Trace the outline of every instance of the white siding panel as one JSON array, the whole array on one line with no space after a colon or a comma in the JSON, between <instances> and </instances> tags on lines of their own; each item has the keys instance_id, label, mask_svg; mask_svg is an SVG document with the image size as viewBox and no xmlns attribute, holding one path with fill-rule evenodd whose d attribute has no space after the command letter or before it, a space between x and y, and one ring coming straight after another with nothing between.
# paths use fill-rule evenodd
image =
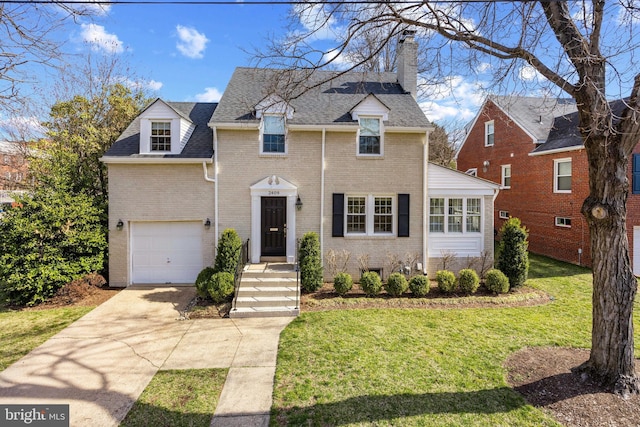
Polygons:
<instances>
[{"instance_id":1,"label":"white siding panel","mask_svg":"<svg viewBox=\"0 0 640 427\"><path fill-rule=\"evenodd\" d=\"M475 235L456 236L452 234L429 233L428 243L429 249L429 257L435 258L442 257L442 253L454 253L459 257L464 257L468 256L475 257L479 257L483 249L483 242L484 236L479 233Z\"/></svg>"}]
</instances>

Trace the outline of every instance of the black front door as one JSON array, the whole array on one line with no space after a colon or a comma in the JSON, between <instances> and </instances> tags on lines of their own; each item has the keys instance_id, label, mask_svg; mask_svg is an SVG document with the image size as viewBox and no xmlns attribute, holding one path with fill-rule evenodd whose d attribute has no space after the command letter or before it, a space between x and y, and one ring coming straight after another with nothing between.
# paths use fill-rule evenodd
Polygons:
<instances>
[{"instance_id":1,"label":"black front door","mask_svg":"<svg viewBox=\"0 0 640 427\"><path fill-rule=\"evenodd\" d=\"M286 256L286 197L263 197L261 200L262 232L262 256Z\"/></svg>"}]
</instances>

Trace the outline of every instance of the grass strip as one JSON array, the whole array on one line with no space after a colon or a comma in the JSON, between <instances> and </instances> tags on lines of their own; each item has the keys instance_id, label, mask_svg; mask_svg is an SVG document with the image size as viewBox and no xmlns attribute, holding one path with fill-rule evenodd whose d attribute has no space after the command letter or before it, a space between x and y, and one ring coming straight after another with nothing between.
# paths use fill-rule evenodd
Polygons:
<instances>
[{"instance_id":1,"label":"grass strip","mask_svg":"<svg viewBox=\"0 0 640 427\"><path fill-rule=\"evenodd\" d=\"M159 371L150 382L120 425L128 427L167 426L175 427L190 426L209 426L229 369L192 369L190 370L171 370Z\"/></svg>"}]
</instances>

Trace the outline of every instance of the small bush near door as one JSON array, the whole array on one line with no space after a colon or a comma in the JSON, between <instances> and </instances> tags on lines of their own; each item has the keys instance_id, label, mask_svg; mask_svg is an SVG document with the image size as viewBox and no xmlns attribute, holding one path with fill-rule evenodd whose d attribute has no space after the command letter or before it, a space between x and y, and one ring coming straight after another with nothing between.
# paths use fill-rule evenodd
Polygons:
<instances>
[{"instance_id":1,"label":"small bush near door","mask_svg":"<svg viewBox=\"0 0 640 427\"><path fill-rule=\"evenodd\" d=\"M209 280L213 275L215 271L213 267L206 267L199 273L196 279L195 284L196 289L198 296L204 298L208 298L207 284Z\"/></svg>"},{"instance_id":2,"label":"small bush near door","mask_svg":"<svg viewBox=\"0 0 640 427\"><path fill-rule=\"evenodd\" d=\"M222 234L218 242L214 267L216 272L226 272L234 274L235 273L242 245L242 241L237 233L234 229L225 229Z\"/></svg>"},{"instance_id":3,"label":"small bush near door","mask_svg":"<svg viewBox=\"0 0 640 427\"><path fill-rule=\"evenodd\" d=\"M207 293L214 303L219 304L229 299L234 294L234 275L227 272L219 272L212 275L210 279L206 283L207 289Z\"/></svg>"},{"instance_id":4,"label":"small bush near door","mask_svg":"<svg viewBox=\"0 0 640 427\"><path fill-rule=\"evenodd\" d=\"M302 290L306 292L314 292L321 288L323 284L323 277L321 259L320 245L318 235L314 232L307 232L303 237L300 244L299 255L300 276L301 286Z\"/></svg>"}]
</instances>

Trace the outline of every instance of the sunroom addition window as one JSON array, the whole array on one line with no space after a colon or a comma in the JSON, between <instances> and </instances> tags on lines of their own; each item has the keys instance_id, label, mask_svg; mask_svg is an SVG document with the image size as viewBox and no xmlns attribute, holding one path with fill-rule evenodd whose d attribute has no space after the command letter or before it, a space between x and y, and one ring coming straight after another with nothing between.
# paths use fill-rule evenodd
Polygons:
<instances>
[{"instance_id":1,"label":"sunroom addition window","mask_svg":"<svg viewBox=\"0 0 640 427\"><path fill-rule=\"evenodd\" d=\"M481 198L430 198L429 221L429 231L435 233L477 233L481 232L482 215Z\"/></svg>"},{"instance_id":2,"label":"sunroom addition window","mask_svg":"<svg viewBox=\"0 0 640 427\"><path fill-rule=\"evenodd\" d=\"M365 196L347 196L346 211L346 234L383 235L389 235L394 233L394 197L388 196L367 195Z\"/></svg>"},{"instance_id":3,"label":"sunroom addition window","mask_svg":"<svg viewBox=\"0 0 640 427\"><path fill-rule=\"evenodd\" d=\"M262 153L285 153L285 119L283 115L264 115L263 118Z\"/></svg>"},{"instance_id":4,"label":"sunroom addition window","mask_svg":"<svg viewBox=\"0 0 640 427\"><path fill-rule=\"evenodd\" d=\"M571 159L559 159L554 161L554 192L561 193L571 193L571 178L572 172Z\"/></svg>"},{"instance_id":5,"label":"sunroom addition window","mask_svg":"<svg viewBox=\"0 0 640 427\"><path fill-rule=\"evenodd\" d=\"M171 151L171 121L155 121L151 123L151 151L162 152Z\"/></svg>"},{"instance_id":6,"label":"sunroom addition window","mask_svg":"<svg viewBox=\"0 0 640 427\"><path fill-rule=\"evenodd\" d=\"M382 153L381 148L381 127L379 118L365 118L361 117L359 120L360 131L359 129L359 137L358 154L363 155L379 155Z\"/></svg>"},{"instance_id":7,"label":"sunroom addition window","mask_svg":"<svg viewBox=\"0 0 640 427\"><path fill-rule=\"evenodd\" d=\"M493 146L494 144L494 123L495 122L491 121L485 123L485 146Z\"/></svg>"}]
</instances>

